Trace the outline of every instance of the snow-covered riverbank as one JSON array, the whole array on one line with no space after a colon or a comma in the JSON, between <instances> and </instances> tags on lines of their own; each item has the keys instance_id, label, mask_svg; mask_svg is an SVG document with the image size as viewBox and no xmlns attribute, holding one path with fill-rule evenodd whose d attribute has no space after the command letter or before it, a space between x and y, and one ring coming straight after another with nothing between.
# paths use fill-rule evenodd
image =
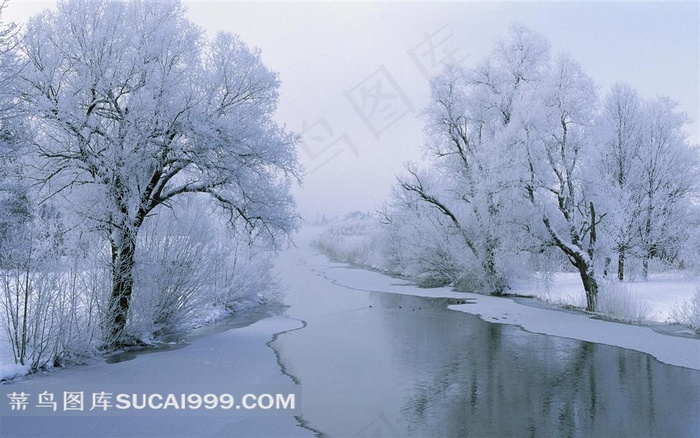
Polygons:
<instances>
[{"instance_id":1,"label":"snow-covered riverbank","mask_svg":"<svg viewBox=\"0 0 700 438\"><path fill-rule=\"evenodd\" d=\"M290 316L303 319L305 314L319 321L337 321L341 314L357 312L367 317L381 315L348 289L455 299L451 309L478 315L487 322L520 326L527 331L621 347L650 354L663 363L700 370L700 339L659 333L650 328L595 319L589 315L538 306L534 300L502 298L455 292L448 288L420 289L405 281L374 272L331 261L310 246L310 234L307 229L299 236L297 248L282 254L277 265L297 307L290 308ZM292 332L299 329L318 334L318 326L303 329L304 322L286 317L277 316L260 320L248 326L197 338L185 348L138 356L134 359L114 364L103 363L60 370L48 375L36 375L12 385L23 391L36 392L47 386L118 384L143 386L166 385L175 391L183 385L220 385L222 389L254 390L260 386L307 390L307 395L318 384L316 394L323 394L330 388L354 388L356 375L331 382L324 380L322 370L332 362L316 362L321 353L310 347L302 352L305 358L321 371L312 373L313 378L296 380L303 366L293 360L294 345L271 341L283 332L287 342L301 332ZM4 436L312 436L314 432L299 425L307 419L289 415L266 415L131 417L126 422L122 417L92 416L88 418L42 417L36 419L2 418L0 427ZM354 373L375 373L378 362L388 364L385 370L393 370L390 358L391 344L404 345L393 336L419 336L409 330L383 331L374 326L371 333L357 334L367 327L338 322L342 328L328 332L344 366ZM388 345L367 356L350 354L353 350L367 353L368 337L378 333L387 338ZM408 323L431 312L404 312L421 300L406 300L395 315ZM301 401L302 417L305 403L309 412L320 412L319 407L328 403L324 397ZM457 324L445 329L453 334L466 329ZM436 334L447 336L443 329L431 326ZM416 366L410 359L401 365L411 369ZM320 300L323 295L333 295L333 300ZM399 396L390 391L385 395L392 399ZM369 422L371 415L360 416ZM319 426L317 417L311 427Z\"/></svg>"},{"instance_id":2,"label":"snow-covered riverbank","mask_svg":"<svg viewBox=\"0 0 700 438\"><path fill-rule=\"evenodd\" d=\"M517 325L530 332L551 335L627 348L650 354L664 363L700 370L700 339L693 337L674 336L660 333L647 326L633 325L596 319L590 315L539 306L533 299L530 305L526 304L527 300L487 296L453 291L448 287L429 289L418 288L408 282L375 272L351 267L346 264L330 262L324 255L315 255L310 261L318 272L336 284L356 289L431 297L441 297L470 300L468 304L451 305L450 309L478 315L487 322Z\"/></svg>"},{"instance_id":3,"label":"snow-covered riverbank","mask_svg":"<svg viewBox=\"0 0 700 438\"><path fill-rule=\"evenodd\" d=\"M101 385L150 388L166 388L176 394L186 388L211 387L242 392L255 391L261 388L272 388L281 392L296 391L298 387L291 378L283 373L273 350L267 345L276 334L302 327L299 321L281 317L270 317L245 327L199 338L185 348L137 356L134 360L111 364L102 363L56 371L48 375L33 375L26 380L8 385L29 393L42 392L47 387L84 387L97 388ZM205 436L245 437L256 436L314 436L311 432L301 427L295 415L273 414L257 411L249 415L181 415L155 416L143 415L126 417L98 415L87 415L79 417L58 416L26 417L0 417L0 434L4 437L125 437L182 437Z\"/></svg>"}]
</instances>

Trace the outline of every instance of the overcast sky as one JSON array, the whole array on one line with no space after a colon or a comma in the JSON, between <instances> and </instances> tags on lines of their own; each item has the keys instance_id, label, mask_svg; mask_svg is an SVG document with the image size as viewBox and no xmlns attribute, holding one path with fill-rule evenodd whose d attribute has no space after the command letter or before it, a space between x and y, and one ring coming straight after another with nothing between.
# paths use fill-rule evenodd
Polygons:
<instances>
[{"instance_id":1,"label":"overcast sky","mask_svg":"<svg viewBox=\"0 0 700 438\"><path fill-rule=\"evenodd\" d=\"M189 17L211 34L222 30L237 33L250 45L261 49L265 64L279 73L283 83L277 119L290 129L304 134L298 153L307 173L302 187L295 191L301 213L310 221L318 214L336 215L353 210L375 210L386 200L396 174L401 173L405 160L421 160L424 139L420 115L427 102L429 76L438 71L440 61L453 60L468 66L484 58L498 38L505 35L512 22L523 24L547 36L555 53L565 52L575 57L598 84L602 96L614 82L627 82L647 98L662 93L677 101L693 122L686 128L691 142L700 143L700 10L699 3L589 3L585 2L513 3L486 2L440 3L271 3L187 2ZM21 22L45 7L47 3L10 0L4 20Z\"/></svg>"}]
</instances>

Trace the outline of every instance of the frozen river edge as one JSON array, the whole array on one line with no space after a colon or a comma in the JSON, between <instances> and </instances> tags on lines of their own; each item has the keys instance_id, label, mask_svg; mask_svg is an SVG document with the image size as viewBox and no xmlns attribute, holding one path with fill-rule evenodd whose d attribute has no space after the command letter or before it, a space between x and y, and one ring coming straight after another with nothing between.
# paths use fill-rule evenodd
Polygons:
<instances>
[{"instance_id":1,"label":"frozen river edge","mask_svg":"<svg viewBox=\"0 0 700 438\"><path fill-rule=\"evenodd\" d=\"M428 297L466 300L468 304L456 304L448 307L453 310L477 315L485 322L516 325L529 332L597 343L629 349L649 354L661 362L671 365L700 370L700 339L693 337L684 337L661 333L649 327L604 320L582 313L525 304L518 298L486 296L472 293L456 292L447 287L428 289L420 288L406 281L398 279L376 272L354 267L348 264L331 262L324 256L319 254L306 260L318 273L337 285L354 289Z\"/></svg>"},{"instance_id":2,"label":"frozen river edge","mask_svg":"<svg viewBox=\"0 0 700 438\"><path fill-rule=\"evenodd\" d=\"M520 299L493 297L452 291L448 288L422 289L408 282L376 272L330 261L307 243L283 254L277 266L294 288L308 289L316 281L337 286L323 292L343 294L342 288L427 297L449 298L468 303L451 305L450 309L477 315L486 322L519 326L526 331L620 347L650 354L661 362L700 371L700 339L675 336L659 333L650 328L601 320L585 314L533 306ZM242 327L200 337L184 348L142 355L124 362L73 367L44 376L38 375L12 385L29 392L43 389L45 385L60 386L78 384L171 385L174 390L181 385L219 385L223 388L243 389L266 385L294 388L304 386L294 377L293 364L286 364L275 348L276 339L284 334L305 329L305 321L281 316L272 316ZM131 417L127 423L118 417L73 418L69 417L17 418L0 418L0 435L10 437L21 436L312 436L318 433L303 419L303 399L301 416L183 417Z\"/></svg>"},{"instance_id":3,"label":"frozen river edge","mask_svg":"<svg viewBox=\"0 0 700 438\"><path fill-rule=\"evenodd\" d=\"M453 310L477 315L486 322L516 325L529 332L574 339L625 348L649 354L661 362L671 365L700 370L700 339L663 334L649 327L602 320L587 314L522 304L518 299L490 296L454 291L447 287L431 289L422 289L406 281L401 280L376 272L353 267L347 264L328 261L325 256L319 255L309 261L319 273L337 285L357 289L436 298L452 298L469 301L469 304L459 304L448 306Z\"/></svg>"}]
</instances>

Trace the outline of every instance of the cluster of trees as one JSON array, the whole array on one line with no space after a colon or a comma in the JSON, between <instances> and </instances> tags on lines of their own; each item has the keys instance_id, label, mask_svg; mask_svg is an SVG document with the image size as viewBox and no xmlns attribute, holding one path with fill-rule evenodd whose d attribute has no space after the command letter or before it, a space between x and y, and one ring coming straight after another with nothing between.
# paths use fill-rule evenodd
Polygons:
<instances>
[{"instance_id":1,"label":"cluster of trees","mask_svg":"<svg viewBox=\"0 0 700 438\"><path fill-rule=\"evenodd\" d=\"M32 18L22 30L6 23L0 30L0 269L5 277L1 310L17 361L23 363L32 347L30 339L42 309L50 309L53 295L66 297L66 290L42 294L33 277L48 270L64 280L74 273L71 289L81 301L73 309L93 316L102 344L110 348L137 334L128 328L147 303L158 308L149 313L152 328L172 310L191 308L192 296L206 283L228 281L216 287L228 289L244 265L254 265L253 253L280 246L299 223L289 188L301 175L295 151L297 136L278 126L272 117L278 101L279 77L263 65L259 51L250 48L234 34L221 33L210 39L184 16L184 7L176 2L124 2L68 0ZM149 299L144 296L152 290L163 290L165 295ZM201 271L206 264L219 267L203 278ZM93 292L77 287L77 283L94 284ZM256 279L270 279L266 272L256 272ZM99 270L99 281L87 281ZM193 216L192 209L208 213ZM257 270L270 268L258 263Z\"/></svg>"},{"instance_id":2,"label":"cluster of trees","mask_svg":"<svg viewBox=\"0 0 700 438\"><path fill-rule=\"evenodd\" d=\"M566 55L552 56L547 39L527 28L515 25L486 59L469 69L450 64L431 81L431 101L425 111L426 152L432 162L426 169L409 163L382 215L389 236L385 251L390 269L444 284L454 283L461 289L493 294L503 293L514 270L525 263L566 261L581 275L588 310L594 312L601 279L612 275L623 281L629 276L629 263L641 265L641 275L646 278L652 260L680 266L699 263L700 231L700 164L698 147L689 144L683 130L686 118L667 97L643 98L627 85L617 84L600 100L596 85L575 60Z\"/></svg>"}]
</instances>

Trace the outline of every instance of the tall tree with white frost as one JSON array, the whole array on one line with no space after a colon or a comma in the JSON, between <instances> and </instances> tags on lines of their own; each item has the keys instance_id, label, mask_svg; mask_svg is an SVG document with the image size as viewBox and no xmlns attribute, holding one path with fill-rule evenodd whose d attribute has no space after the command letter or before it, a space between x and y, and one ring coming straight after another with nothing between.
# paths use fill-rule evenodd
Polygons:
<instances>
[{"instance_id":1,"label":"tall tree with white frost","mask_svg":"<svg viewBox=\"0 0 700 438\"><path fill-rule=\"evenodd\" d=\"M619 281L625 280L625 264L629 255L642 260L642 273L646 280L650 259L655 256L669 260L674 258L686 237L692 204L690 197L699 189L698 158L697 150L688 145L682 128L687 118L675 110L676 104L664 96L643 101L631 87L618 84L613 87L605 100L602 113L598 121L599 138L597 166L601 176L601 185L608 202L608 216L604 230L613 241L613 250L618 256L617 273Z\"/></svg>"},{"instance_id":2,"label":"tall tree with white frost","mask_svg":"<svg viewBox=\"0 0 700 438\"><path fill-rule=\"evenodd\" d=\"M17 58L14 49L17 43L17 25L14 23L5 23L2 18L4 10L7 2L3 1L0 4L0 120L5 120L17 111L14 111L17 101L13 92L13 82L16 78L20 70L21 64Z\"/></svg>"},{"instance_id":3,"label":"tall tree with white frost","mask_svg":"<svg viewBox=\"0 0 700 438\"><path fill-rule=\"evenodd\" d=\"M471 70L449 65L431 81L431 102L426 110L426 148L435 161L435 168L443 174L444 185L442 192L427 189L432 184L422 180L419 172L409 169L409 176L399 181L401 187L449 219L452 228L457 230L473 259L478 260L478 274L471 276L469 290L500 294L507 286L503 270L498 261L499 253L505 252L504 240L509 237L510 218L519 199L516 195L520 181L518 174L513 172L517 156L511 149L510 126L516 108L515 103L524 88L541 79L549 58L549 45L543 37L522 26L513 26L508 36L500 41L492 56Z\"/></svg>"},{"instance_id":4,"label":"tall tree with white frost","mask_svg":"<svg viewBox=\"0 0 700 438\"><path fill-rule=\"evenodd\" d=\"M587 310L595 312L598 289L598 283L595 270L595 254L597 239L597 227L603 216L596 211L595 188L590 171L591 145L590 141L596 104L596 91L592 81L575 61L563 55L551 66L548 77L524 99L527 110L522 112L523 137L527 153L526 165L531 175L526 183L526 191L532 204L540 213L546 232L552 243L562 251L580 275L586 295Z\"/></svg>"},{"instance_id":5,"label":"tall tree with white frost","mask_svg":"<svg viewBox=\"0 0 700 438\"><path fill-rule=\"evenodd\" d=\"M301 176L294 146L298 138L278 126L273 119L280 84L277 76L263 65L258 51L252 50L235 35L221 33L211 40L184 16L184 7L177 2L102 1L72 0L60 2L55 12L43 12L28 23L22 49L29 63L23 74L25 97L36 128L37 170L45 197L64 196L85 219L104 231L111 249L112 283L110 309L112 328L108 342L117 342L127 320L132 290L137 234L157 206L173 206L172 201L189 194L207 194L216 201L231 221L242 221L250 231L276 245L298 225L289 186Z\"/></svg>"},{"instance_id":6,"label":"tall tree with white frost","mask_svg":"<svg viewBox=\"0 0 700 438\"><path fill-rule=\"evenodd\" d=\"M689 146L682 128L687 121L686 115L676 111L677 104L666 97L658 97L645 102L645 121L642 131L643 146L640 152L641 170L641 223L638 228L644 280L647 279L650 259L656 256L671 257L678 247L687 229L688 220L686 216L692 208L690 197L700 191L700 178L698 148Z\"/></svg>"},{"instance_id":7,"label":"tall tree with white frost","mask_svg":"<svg viewBox=\"0 0 700 438\"><path fill-rule=\"evenodd\" d=\"M635 91L627 85L615 84L605 98L601 114L597 121L599 133L598 144L598 160L597 164L601 177L601 185L609 203L608 209L609 215L607 228L611 235L613 252L617 255L617 279L622 282L625 278L625 268L628 254L639 246L639 223L641 215L642 188L641 179L642 170L640 157L643 140L642 129L644 125L643 102Z\"/></svg>"},{"instance_id":8,"label":"tall tree with white frost","mask_svg":"<svg viewBox=\"0 0 700 438\"><path fill-rule=\"evenodd\" d=\"M685 249L679 242L692 236L689 228L700 183L697 148L687 145L682 130L684 118L667 98L644 101L630 87L616 84L600 106L595 85L575 61L565 55L551 61L548 42L539 34L516 24L486 60L471 68L449 65L431 81L431 101L425 112L426 149L433 162L431 168L423 172L411 164L399 181L391 208L399 220L392 220L392 210L384 214L394 236L412 236L415 229L443 230L444 239L433 239L429 244L411 240L411 245L396 245L414 254L416 260L430 259L430 271L441 272L434 264L443 263L448 276L461 269L469 290L499 293L518 253L545 254L550 247L558 248L581 276L588 311L596 311L601 260L605 260L605 273L616 255L618 279L625 279L628 258L642 259L645 274L652 256L672 260ZM394 257L402 263L411 257ZM481 273L476 278L467 270Z\"/></svg>"},{"instance_id":9,"label":"tall tree with white frost","mask_svg":"<svg viewBox=\"0 0 700 438\"><path fill-rule=\"evenodd\" d=\"M26 121L22 116L20 109L21 103L15 92L18 76L22 68L22 61L16 56L17 36L17 26L13 23L3 23L2 18L5 2L0 2L0 266L9 261L17 244L30 221L31 209L27 184L21 179L21 159L26 149L28 139Z\"/></svg>"}]
</instances>

